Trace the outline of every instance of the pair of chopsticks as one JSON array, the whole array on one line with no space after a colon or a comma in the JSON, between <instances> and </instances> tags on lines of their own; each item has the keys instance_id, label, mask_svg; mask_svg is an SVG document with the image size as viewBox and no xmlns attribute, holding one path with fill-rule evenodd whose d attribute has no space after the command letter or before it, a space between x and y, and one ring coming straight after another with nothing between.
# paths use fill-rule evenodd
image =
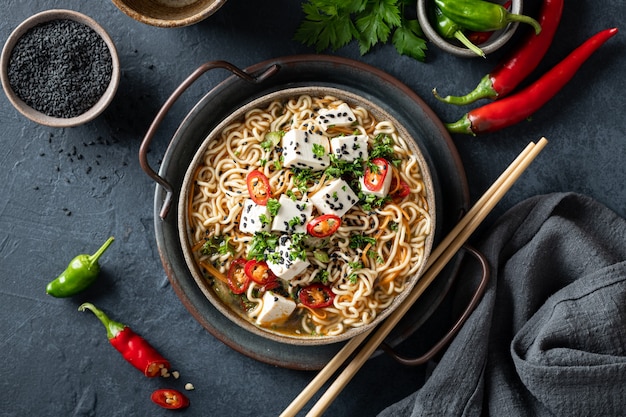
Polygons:
<instances>
[{"instance_id":1,"label":"pair of chopsticks","mask_svg":"<svg viewBox=\"0 0 626 417\"><path fill-rule=\"evenodd\" d=\"M371 337L337 377L308 413L306 417L319 416L323 413L356 373L388 335L395 326L467 240L546 145L548 141L542 137L537 144L531 142L508 167L434 250L429 257L425 272L406 299L399 306L377 329L353 337L329 362L282 413L279 417L294 417L322 386L371 334Z\"/></svg>"}]
</instances>

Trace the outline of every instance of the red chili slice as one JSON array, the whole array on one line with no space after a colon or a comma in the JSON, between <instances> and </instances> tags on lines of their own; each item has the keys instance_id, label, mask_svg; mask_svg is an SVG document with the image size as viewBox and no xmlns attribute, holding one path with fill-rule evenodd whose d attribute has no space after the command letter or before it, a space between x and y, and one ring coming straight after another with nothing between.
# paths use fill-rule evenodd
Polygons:
<instances>
[{"instance_id":1,"label":"red chili slice","mask_svg":"<svg viewBox=\"0 0 626 417\"><path fill-rule=\"evenodd\" d=\"M311 220L307 225L307 231L310 235L314 237L323 238L331 235L336 232L341 224L341 220L338 216L331 214L324 214L326 215L319 216Z\"/></svg>"},{"instance_id":2,"label":"red chili slice","mask_svg":"<svg viewBox=\"0 0 626 417\"><path fill-rule=\"evenodd\" d=\"M249 284L250 279L245 272L245 266L247 261L242 258L238 258L232 262L229 268L227 278L228 284L231 290L235 294L240 294L244 293L247 289Z\"/></svg>"},{"instance_id":3,"label":"red chili slice","mask_svg":"<svg viewBox=\"0 0 626 417\"><path fill-rule=\"evenodd\" d=\"M370 169L370 166L367 166L365 171L364 178L364 183L366 188L371 191L378 191L382 188L385 178L389 171L389 163L383 158L376 158L370 162L378 168L375 172Z\"/></svg>"},{"instance_id":4,"label":"red chili slice","mask_svg":"<svg viewBox=\"0 0 626 417\"><path fill-rule=\"evenodd\" d=\"M410 186L404 180L400 179L400 184L398 187L395 177L393 177L391 185L391 190L396 190L392 192L391 197L394 200L399 200L405 197L410 194Z\"/></svg>"},{"instance_id":5,"label":"red chili slice","mask_svg":"<svg viewBox=\"0 0 626 417\"><path fill-rule=\"evenodd\" d=\"M256 204L261 205L267 205L268 200L271 196L271 190L269 180L265 175L265 174L258 170L254 170L249 173L246 180L249 193L251 198Z\"/></svg>"},{"instance_id":6,"label":"red chili slice","mask_svg":"<svg viewBox=\"0 0 626 417\"><path fill-rule=\"evenodd\" d=\"M304 305L310 308L321 308L329 306L333 303L335 295L329 287L319 283L315 283L301 289L299 293L299 299Z\"/></svg>"},{"instance_id":7,"label":"red chili slice","mask_svg":"<svg viewBox=\"0 0 626 417\"><path fill-rule=\"evenodd\" d=\"M255 282L261 285L265 286L271 283L276 280L276 277L265 261L249 260L245 265L245 272L248 277Z\"/></svg>"},{"instance_id":8,"label":"red chili slice","mask_svg":"<svg viewBox=\"0 0 626 417\"><path fill-rule=\"evenodd\" d=\"M185 395L178 391L173 389L158 389L152 393L151 400L158 405L164 408L169 409L180 409L185 408L189 406L189 399Z\"/></svg>"}]
</instances>

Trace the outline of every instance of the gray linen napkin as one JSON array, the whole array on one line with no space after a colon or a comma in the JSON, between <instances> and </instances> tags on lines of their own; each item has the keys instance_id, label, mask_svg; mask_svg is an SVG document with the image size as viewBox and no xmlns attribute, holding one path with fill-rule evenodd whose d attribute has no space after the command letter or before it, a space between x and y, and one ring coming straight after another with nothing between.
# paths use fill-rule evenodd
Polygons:
<instances>
[{"instance_id":1,"label":"gray linen napkin","mask_svg":"<svg viewBox=\"0 0 626 417\"><path fill-rule=\"evenodd\" d=\"M529 199L512 208L498 220L479 247L490 263L492 275L482 300L444 354L423 387L408 397L382 411L378 416L473 416L482 415L505 416L626 416L626 221L598 202L582 195L570 193L557 193ZM461 273L460 294L471 294L480 279L480 270L468 264ZM466 305L467 300L459 299L455 305Z\"/></svg>"}]
</instances>

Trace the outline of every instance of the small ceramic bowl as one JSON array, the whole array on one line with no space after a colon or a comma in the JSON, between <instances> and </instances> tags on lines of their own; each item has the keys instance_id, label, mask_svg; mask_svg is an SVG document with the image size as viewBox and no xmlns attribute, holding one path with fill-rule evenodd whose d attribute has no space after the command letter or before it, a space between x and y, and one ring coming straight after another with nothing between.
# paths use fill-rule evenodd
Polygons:
<instances>
[{"instance_id":1,"label":"small ceramic bowl","mask_svg":"<svg viewBox=\"0 0 626 417\"><path fill-rule=\"evenodd\" d=\"M417 12L420 25L426 37L439 48L456 56L469 58L480 57L476 53L470 50L455 39L447 39L441 36L437 31L433 23L433 18L434 14L433 10L434 4L434 0L417 0ZM517 21L509 24L503 29L496 31L490 36L488 40L476 45L487 55L494 52L506 44L511 38L515 32L519 24ZM518 14L522 13L523 0L512 0L509 12ZM504 4L508 0L493 0L493 2Z\"/></svg>"},{"instance_id":2,"label":"small ceramic bowl","mask_svg":"<svg viewBox=\"0 0 626 417\"><path fill-rule=\"evenodd\" d=\"M112 0L115 5L123 12L127 15L140 22L153 26L171 28L191 25L205 19L217 11L227 0Z\"/></svg>"},{"instance_id":3,"label":"small ceramic bowl","mask_svg":"<svg viewBox=\"0 0 626 417\"><path fill-rule=\"evenodd\" d=\"M80 125L92 120L102 113L111 102L117 90L120 77L120 66L116 48L112 40L105 30L93 19L81 13L69 10L53 9L36 14L25 20L11 33L4 46L0 60L0 76L3 88L9 100L20 113L29 119L40 124L53 127L71 127ZM92 68L102 62L106 67L106 75L102 76L102 84L98 84L96 90L91 90L90 100L84 102L82 107L75 107L74 111L64 113L44 110L40 105L32 105L35 101L39 103L52 103L43 98L36 89L31 90L23 85L18 88L16 83L11 81L9 73L13 71L20 72L24 66L24 62L17 62L10 60L19 47L22 55L27 47L20 47L18 43L25 35L35 33L30 30L48 24L51 28L53 23L65 22L66 20L79 23L92 29L104 42L107 50L98 50L98 59L93 55L81 56ZM51 83L65 83L64 86L77 86L68 88L85 88L85 82L64 78L70 74L78 74L73 69L62 73L57 71L55 75L59 77L56 81L49 77ZM69 52L74 39L70 36L84 37L85 33L82 26L72 24L71 28L79 30L80 34L61 35L64 39L61 48ZM56 69L49 67L41 69L43 73L48 73ZM46 94L53 92L57 84L52 84ZM79 73L89 77L86 69ZM84 96L84 90L75 94ZM67 65L77 65L75 60ZM48 108L53 108L54 104L47 104ZM33 95L26 100L26 94ZM29 101L31 105L27 104L24 100Z\"/></svg>"}]
</instances>

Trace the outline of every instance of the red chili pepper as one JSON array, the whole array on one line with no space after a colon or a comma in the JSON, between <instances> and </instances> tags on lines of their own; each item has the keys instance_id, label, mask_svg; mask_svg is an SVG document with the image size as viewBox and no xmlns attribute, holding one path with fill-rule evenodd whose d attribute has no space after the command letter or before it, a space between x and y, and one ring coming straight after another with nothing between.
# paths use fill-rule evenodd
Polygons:
<instances>
[{"instance_id":1,"label":"red chili pepper","mask_svg":"<svg viewBox=\"0 0 626 417\"><path fill-rule=\"evenodd\" d=\"M484 76L473 91L464 96L450 96L442 97L438 95L435 88L432 93L443 102L459 105L469 104L477 100L484 98L496 99L504 97L516 88L538 65L551 45L555 34L560 22L563 8L564 0L544 0L538 20L542 30L537 36L534 31L528 33L521 41L520 47L516 49L490 73Z\"/></svg>"},{"instance_id":2,"label":"red chili pepper","mask_svg":"<svg viewBox=\"0 0 626 417\"><path fill-rule=\"evenodd\" d=\"M480 133L493 132L517 123L529 117L539 109L557 93L572 78L583 63L603 44L618 32L618 28L611 28L597 33L577 48L558 64L532 84L515 94L472 110L465 114L462 118L455 122L446 124L446 128L453 133L462 133L474 135Z\"/></svg>"},{"instance_id":3,"label":"red chili pepper","mask_svg":"<svg viewBox=\"0 0 626 417\"><path fill-rule=\"evenodd\" d=\"M331 235L337 231L341 224L341 218L335 215L331 214L326 214L317 217L311 220L307 225L307 233L314 237L321 238L327 237Z\"/></svg>"},{"instance_id":4,"label":"red chili pepper","mask_svg":"<svg viewBox=\"0 0 626 417\"><path fill-rule=\"evenodd\" d=\"M247 261L243 258L239 258L232 261L228 271L227 278L228 283L229 287L234 294L240 294L244 293L247 289L249 284L250 278L245 272L245 266Z\"/></svg>"},{"instance_id":5,"label":"red chili pepper","mask_svg":"<svg viewBox=\"0 0 626 417\"><path fill-rule=\"evenodd\" d=\"M143 338L135 333L131 328L121 323L112 320L103 312L90 303L85 303L78 307L79 311L91 310L106 328L109 341L112 346L116 348L129 363L142 372L148 377L155 377L160 375L163 369L167 370L170 366L169 361L165 358Z\"/></svg>"},{"instance_id":6,"label":"red chili pepper","mask_svg":"<svg viewBox=\"0 0 626 417\"><path fill-rule=\"evenodd\" d=\"M265 261L258 261L253 259L248 261L245 265L245 273L250 279L259 284L264 286L271 283L276 280L276 276L269 267Z\"/></svg>"},{"instance_id":7,"label":"red chili pepper","mask_svg":"<svg viewBox=\"0 0 626 417\"><path fill-rule=\"evenodd\" d=\"M164 408L169 409L180 409L185 408L189 406L189 399L182 393L176 390L172 389L158 389L153 392L151 396L151 400L158 405Z\"/></svg>"},{"instance_id":8,"label":"red chili pepper","mask_svg":"<svg viewBox=\"0 0 626 417\"><path fill-rule=\"evenodd\" d=\"M397 185L397 181L394 176L391 185L391 189L392 191L390 195L393 201L397 201L409 195L411 191L410 186L404 180L400 179L400 186Z\"/></svg>"},{"instance_id":9,"label":"red chili pepper","mask_svg":"<svg viewBox=\"0 0 626 417\"><path fill-rule=\"evenodd\" d=\"M383 158L375 158L370 162L377 167L375 171L370 169L369 164L366 168L364 176L364 184L367 189L371 191L377 191L381 189L384 183L385 178L389 171L389 163Z\"/></svg>"},{"instance_id":10,"label":"red chili pepper","mask_svg":"<svg viewBox=\"0 0 626 417\"><path fill-rule=\"evenodd\" d=\"M249 193L251 198L256 204L261 205L267 205L268 200L271 196L271 190L269 180L265 175L265 174L258 170L254 170L249 173L246 180Z\"/></svg>"},{"instance_id":11,"label":"red chili pepper","mask_svg":"<svg viewBox=\"0 0 626 417\"><path fill-rule=\"evenodd\" d=\"M335 295L330 288L320 283L315 283L301 289L299 293L299 299L304 305L310 308L321 308L329 306L333 303Z\"/></svg>"}]
</instances>

